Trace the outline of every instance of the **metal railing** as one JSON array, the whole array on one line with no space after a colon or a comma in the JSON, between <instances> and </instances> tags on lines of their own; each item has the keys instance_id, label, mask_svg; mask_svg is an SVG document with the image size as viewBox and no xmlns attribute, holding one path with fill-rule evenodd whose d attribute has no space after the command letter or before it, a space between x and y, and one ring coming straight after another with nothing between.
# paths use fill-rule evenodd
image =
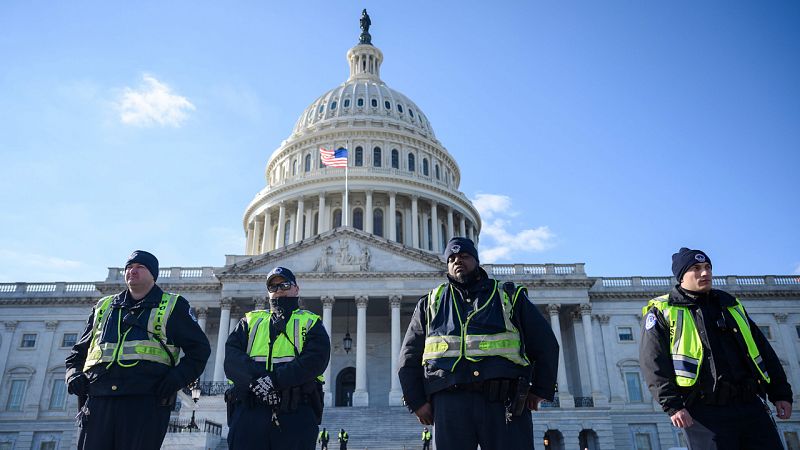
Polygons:
<instances>
[{"instance_id":1,"label":"metal railing","mask_svg":"<svg viewBox=\"0 0 800 450\"><path fill-rule=\"evenodd\" d=\"M222 430L222 425L207 419L202 419L196 420L197 429L189 425L192 419L174 419L169 422L167 433L180 433L203 432L221 436Z\"/></svg>"}]
</instances>

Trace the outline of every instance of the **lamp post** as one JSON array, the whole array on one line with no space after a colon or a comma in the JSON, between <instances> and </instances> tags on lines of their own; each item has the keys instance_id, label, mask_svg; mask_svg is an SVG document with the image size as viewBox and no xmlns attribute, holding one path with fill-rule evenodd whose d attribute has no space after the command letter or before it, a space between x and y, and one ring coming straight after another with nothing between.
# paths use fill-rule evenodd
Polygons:
<instances>
[{"instance_id":1,"label":"lamp post","mask_svg":"<svg viewBox=\"0 0 800 450\"><path fill-rule=\"evenodd\" d=\"M200 430L196 422L195 414L196 414L197 403L201 395L201 389L199 384L199 380L195 380L190 386L191 390L191 396L195 406L193 410L190 422L186 428L191 431L192 430Z\"/></svg>"},{"instance_id":2,"label":"lamp post","mask_svg":"<svg viewBox=\"0 0 800 450\"><path fill-rule=\"evenodd\" d=\"M346 318L347 322L345 338L344 336L343 341L343 347L348 355L352 348L352 339L349 332L349 317L350 307L348 302L347 314Z\"/></svg>"}]
</instances>

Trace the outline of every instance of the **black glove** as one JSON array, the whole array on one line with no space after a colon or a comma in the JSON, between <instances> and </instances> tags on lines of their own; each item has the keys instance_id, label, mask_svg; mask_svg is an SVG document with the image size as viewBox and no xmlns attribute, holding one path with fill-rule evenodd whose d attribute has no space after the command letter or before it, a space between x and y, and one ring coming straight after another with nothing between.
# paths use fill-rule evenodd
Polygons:
<instances>
[{"instance_id":1,"label":"black glove","mask_svg":"<svg viewBox=\"0 0 800 450\"><path fill-rule=\"evenodd\" d=\"M89 381L85 374L81 373L69 380L67 388L69 393L75 395L80 396L84 396L88 395L90 382Z\"/></svg>"},{"instance_id":2,"label":"black glove","mask_svg":"<svg viewBox=\"0 0 800 450\"><path fill-rule=\"evenodd\" d=\"M278 391L274 389L273 381L269 375L265 375L252 381L249 387L251 392L261 401L271 406L275 406L280 404L280 395Z\"/></svg>"},{"instance_id":3,"label":"black glove","mask_svg":"<svg viewBox=\"0 0 800 450\"><path fill-rule=\"evenodd\" d=\"M176 371L172 370L163 378L156 387L155 395L160 399L167 398L175 394L180 389L184 387L186 383L183 382Z\"/></svg>"}]
</instances>

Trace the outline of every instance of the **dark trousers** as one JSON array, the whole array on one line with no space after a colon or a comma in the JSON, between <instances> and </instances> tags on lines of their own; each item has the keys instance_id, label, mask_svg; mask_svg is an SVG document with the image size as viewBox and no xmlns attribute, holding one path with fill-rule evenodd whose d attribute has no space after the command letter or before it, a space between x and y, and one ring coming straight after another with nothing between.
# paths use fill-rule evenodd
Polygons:
<instances>
[{"instance_id":1,"label":"dark trousers","mask_svg":"<svg viewBox=\"0 0 800 450\"><path fill-rule=\"evenodd\" d=\"M725 450L729 449L746 450L780 450L784 448L771 414L767 412L765 405L759 399L748 403L729 405L706 405L698 402L688 409L695 425L685 429L690 450Z\"/></svg>"},{"instance_id":2,"label":"dark trousers","mask_svg":"<svg viewBox=\"0 0 800 450\"><path fill-rule=\"evenodd\" d=\"M121 396L119 397L89 397L86 404L89 413L82 422L78 440L78 450L159 450L167 431L171 407L160 406L154 396Z\"/></svg>"},{"instance_id":3,"label":"dark trousers","mask_svg":"<svg viewBox=\"0 0 800 450\"><path fill-rule=\"evenodd\" d=\"M238 403L233 411L227 440L230 450L314 450L316 446L316 439L319 432L315 415L311 407L306 404L301 404L296 411L278 413L278 424L273 423L271 407L261 405L250 407Z\"/></svg>"},{"instance_id":4,"label":"dark trousers","mask_svg":"<svg viewBox=\"0 0 800 450\"><path fill-rule=\"evenodd\" d=\"M430 441L423 441L423 450L430 450Z\"/></svg>"},{"instance_id":5,"label":"dark trousers","mask_svg":"<svg viewBox=\"0 0 800 450\"><path fill-rule=\"evenodd\" d=\"M436 450L476 450L479 444L482 450L534 449L531 412L526 408L523 413L507 423L505 419L505 405L501 402L488 402L482 392L458 391L445 390L434 394L432 401L434 413L434 440Z\"/></svg>"}]
</instances>

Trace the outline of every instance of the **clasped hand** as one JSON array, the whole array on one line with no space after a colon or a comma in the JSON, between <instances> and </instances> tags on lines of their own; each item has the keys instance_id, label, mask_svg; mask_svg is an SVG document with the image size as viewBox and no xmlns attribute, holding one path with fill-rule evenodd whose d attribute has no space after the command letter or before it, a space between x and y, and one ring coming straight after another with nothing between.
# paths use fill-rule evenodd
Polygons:
<instances>
[{"instance_id":1,"label":"clasped hand","mask_svg":"<svg viewBox=\"0 0 800 450\"><path fill-rule=\"evenodd\" d=\"M274 387L273 381L269 375L265 375L252 381L249 387L251 392L260 400L268 405L273 406L280 404L280 394Z\"/></svg>"}]
</instances>

